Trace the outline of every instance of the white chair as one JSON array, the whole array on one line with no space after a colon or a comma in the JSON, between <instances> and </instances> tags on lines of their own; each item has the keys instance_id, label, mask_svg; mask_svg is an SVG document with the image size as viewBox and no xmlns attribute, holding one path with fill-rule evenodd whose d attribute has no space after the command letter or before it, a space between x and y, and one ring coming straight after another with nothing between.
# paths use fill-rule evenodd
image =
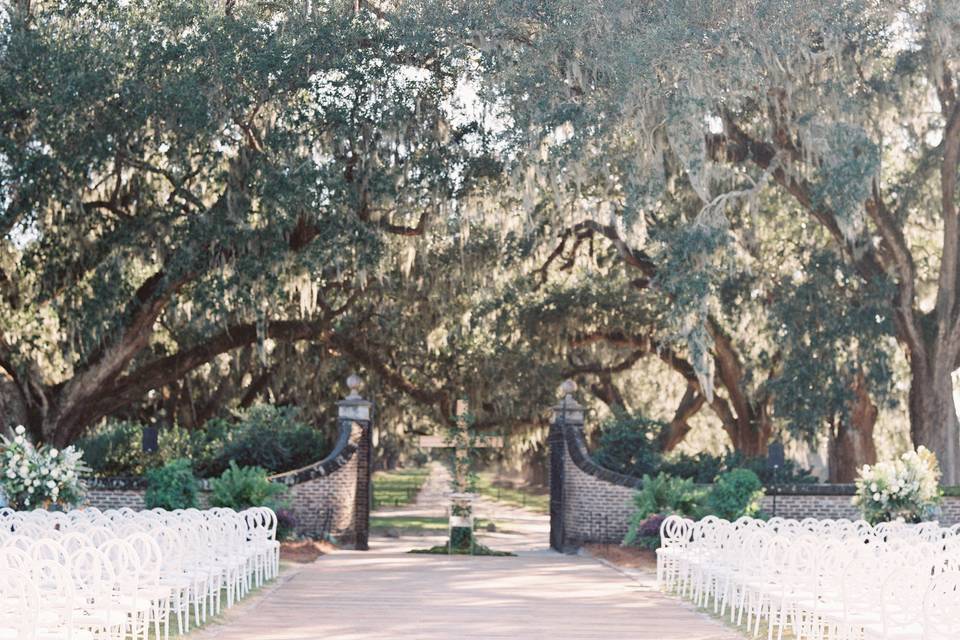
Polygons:
<instances>
[{"instance_id":1,"label":"white chair","mask_svg":"<svg viewBox=\"0 0 960 640\"><path fill-rule=\"evenodd\" d=\"M0 581L0 640L33 640L37 637L39 606L39 593L29 573L8 567L3 569L3 552L0 550L0 565L2 577Z\"/></svg>"}]
</instances>

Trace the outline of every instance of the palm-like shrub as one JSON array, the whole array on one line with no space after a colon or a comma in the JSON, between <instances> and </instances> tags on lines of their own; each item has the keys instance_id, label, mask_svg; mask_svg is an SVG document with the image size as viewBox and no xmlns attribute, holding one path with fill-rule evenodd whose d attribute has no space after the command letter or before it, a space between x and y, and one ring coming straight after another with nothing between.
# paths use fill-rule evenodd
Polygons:
<instances>
[{"instance_id":1,"label":"palm-like shrub","mask_svg":"<svg viewBox=\"0 0 960 640\"><path fill-rule=\"evenodd\" d=\"M628 531L623 544L630 545L651 546L643 541L650 536L645 531L650 528L649 518L653 516L681 515L692 516L697 512L699 503L703 500L704 490L698 487L689 479L671 477L663 472L654 477L645 474L642 480L642 487L634 496L635 510L631 517Z\"/></svg>"},{"instance_id":2,"label":"palm-like shrub","mask_svg":"<svg viewBox=\"0 0 960 640\"><path fill-rule=\"evenodd\" d=\"M211 491L210 506L231 508L239 511L250 507L267 506L275 509L279 508L286 490L284 486L270 481L266 471L259 467L239 467L235 461L231 461L227 470L218 478L211 481Z\"/></svg>"}]
</instances>

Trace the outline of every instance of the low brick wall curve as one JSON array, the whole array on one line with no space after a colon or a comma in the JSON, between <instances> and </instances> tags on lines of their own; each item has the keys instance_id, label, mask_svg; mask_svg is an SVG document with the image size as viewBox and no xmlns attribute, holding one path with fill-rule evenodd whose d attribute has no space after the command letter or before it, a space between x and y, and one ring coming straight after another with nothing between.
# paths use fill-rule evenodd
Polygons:
<instances>
[{"instance_id":1,"label":"low brick wall curve","mask_svg":"<svg viewBox=\"0 0 960 640\"><path fill-rule=\"evenodd\" d=\"M580 425L563 425L555 422L551 427L550 445L551 449L551 546L558 550L570 551L588 543L620 544L626 534L633 511L633 496L642 485L641 479L624 475L602 467L591 457ZM767 486L762 508L770 516L799 519L810 517L821 519L860 519L860 511L851 503L856 490L853 484L800 484ZM943 498L940 524L950 526L960 523L960 496Z\"/></svg>"},{"instance_id":2,"label":"low brick wall curve","mask_svg":"<svg viewBox=\"0 0 960 640\"><path fill-rule=\"evenodd\" d=\"M361 502L369 500L368 490L363 489L369 485L368 446L365 431L369 428L355 421L340 421L337 440L331 453L317 462L299 469L271 476L271 480L287 486L291 510L297 521L297 532L311 537L328 538L347 546L365 546L368 516ZM140 477L86 478L87 492L84 505L106 510L127 507L138 511L145 508L146 479ZM200 480L198 500L200 508L209 506L210 480Z\"/></svg>"}]
</instances>

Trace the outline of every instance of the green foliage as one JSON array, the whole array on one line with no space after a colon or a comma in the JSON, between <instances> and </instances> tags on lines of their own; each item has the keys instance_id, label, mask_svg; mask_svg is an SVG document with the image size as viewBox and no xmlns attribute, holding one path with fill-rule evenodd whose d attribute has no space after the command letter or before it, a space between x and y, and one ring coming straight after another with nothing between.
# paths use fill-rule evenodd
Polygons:
<instances>
[{"instance_id":1,"label":"green foliage","mask_svg":"<svg viewBox=\"0 0 960 640\"><path fill-rule=\"evenodd\" d=\"M818 482L818 478L812 474L810 470L802 468L797 462L787 459L776 469L772 469L766 456L748 457L739 452L730 452L724 457L724 470L748 469L758 477L763 485L790 484L813 484Z\"/></svg>"},{"instance_id":2,"label":"green foliage","mask_svg":"<svg viewBox=\"0 0 960 640\"><path fill-rule=\"evenodd\" d=\"M720 455L701 453L691 456L687 454L663 455L660 451L659 436L666 427L664 423L636 415L620 414L602 426L601 436L594 458L600 466L629 476L638 477L660 473L681 478L688 478L698 484L711 484L720 473L739 468L749 469L759 477L764 484L784 484L813 483L817 481L816 477L792 460L787 460L776 469L771 468L766 457L748 457L737 451L733 451Z\"/></svg>"},{"instance_id":3,"label":"green foliage","mask_svg":"<svg viewBox=\"0 0 960 640\"><path fill-rule=\"evenodd\" d=\"M777 335L782 359L779 371L766 385L773 395L775 415L785 419L786 427L794 434L811 441L818 437L820 425L837 420L848 420L854 400L854 382L861 378L872 400L890 408L896 405L891 351L888 342L894 331L893 316L888 308L892 287L881 281L862 282L853 269L831 251L818 251L812 253L803 269L793 276L782 279L778 295L768 317L769 329Z\"/></svg>"},{"instance_id":4,"label":"green foliage","mask_svg":"<svg viewBox=\"0 0 960 640\"><path fill-rule=\"evenodd\" d=\"M146 472L147 488L145 495L145 503L147 508L161 508L170 510L192 508L197 506L197 481L194 475L190 459L177 459L166 463L163 467L151 469Z\"/></svg>"},{"instance_id":5,"label":"green foliage","mask_svg":"<svg viewBox=\"0 0 960 640\"><path fill-rule=\"evenodd\" d=\"M955 77L940 60L956 61L954 38L930 33L929 25L952 24L954 13L928 18L922 5L764 1L473 3L453 11L442 2L392 2L387 20L339 3L238 3L110 1L95 3L32 3L30 19L11 12L0 33L0 101L7 117L0 127L0 326L15 371L41 370L51 393L25 394L55 404L74 372L89 372L146 301L167 301L138 340L122 376L88 376L112 381L114 394L91 388L84 414L108 411L172 380L147 380L152 358L207 345L223 330L257 347L197 368L179 391L192 402L200 386L216 401L222 368L238 383L273 359L283 392L332 386L313 367L345 339L387 345L417 388L470 389L503 417L518 418L546 406L544 388L568 362L623 361L625 346L570 354L569 339L585 327L643 337L651 357L665 345L694 370L706 395L712 390L713 335L728 334L741 362L745 405L768 406L781 424L810 439L846 406L851 375L864 371L874 395L893 385L883 352L889 332L889 294L849 285L857 270L923 292L937 272L932 197L940 193L924 168L948 114L929 115L932 79ZM102 474L190 457L204 476L222 474L230 460L278 471L302 464L296 449L308 441L257 427L241 435L224 419L203 432L163 430L158 461L142 461L118 442L100 441ZM601 464L632 475L665 471L706 481L736 464L712 458L681 472L682 459L658 464L644 424L631 431L611 429ZM331 337L298 351L278 342L279 320L314 319ZM897 233L886 231L877 265L877 232L862 206L882 168L881 194L892 210ZM902 236L924 248L915 257L918 287L894 263L891 240ZM617 239L583 228L569 231L551 270L543 263L568 225L583 214L611 226ZM783 205L784 177L801 176L811 191ZM453 106L465 85L481 88L483 104L464 110ZM389 236L396 229L424 231L415 246ZM522 182L475 187L502 170ZM799 228L794 219L821 220L829 233ZM518 446L532 456L541 444L532 436ZM485 65L479 82L469 77L475 60ZM400 414L415 403L399 399L390 410ZM494 133L473 113L494 115ZM550 277L562 263L563 285ZM744 460L765 481L763 466ZM437 422L436 407L419 407ZM863 264L844 268L845 255ZM477 50L462 42L494 43Z\"/></svg>"},{"instance_id":6,"label":"green foliage","mask_svg":"<svg viewBox=\"0 0 960 640\"><path fill-rule=\"evenodd\" d=\"M699 484L711 484L718 475L726 471L741 468L749 469L758 476L764 485L785 484L809 484L818 482L817 477L812 475L810 470L802 468L794 460L787 460L775 470L771 467L766 457L748 457L735 450L719 456L706 453L701 453L694 455L681 454L667 457L660 467L666 474L690 479Z\"/></svg>"},{"instance_id":7,"label":"green foliage","mask_svg":"<svg viewBox=\"0 0 960 640\"><path fill-rule=\"evenodd\" d=\"M96 475L108 477L113 476L142 475L146 469L156 466L160 463L157 456L142 453L142 425L128 421L108 421L78 441L76 446L84 452L84 458L91 471Z\"/></svg>"},{"instance_id":8,"label":"green foliage","mask_svg":"<svg viewBox=\"0 0 960 640\"><path fill-rule=\"evenodd\" d=\"M324 433L300 421L296 407L259 404L239 413L232 419L216 418L207 422L202 429L189 431L177 426L161 429L158 439L158 452L142 454L141 425L127 421L108 422L80 441L92 471L98 476L117 476L140 475L146 470L180 458L190 459L199 477L216 477L228 469L231 459L241 466L259 466L273 473L285 472L308 465L320 459L329 447Z\"/></svg>"},{"instance_id":9,"label":"green foliage","mask_svg":"<svg viewBox=\"0 0 960 640\"><path fill-rule=\"evenodd\" d=\"M207 423L207 443L222 441L222 449L209 458L201 459L201 469L203 474L210 477L221 474L233 460L240 466L257 466L272 472L281 472L303 467L319 460L325 452L327 443L323 433L299 421L296 407L279 407L262 403L254 406L238 415L238 421L215 419Z\"/></svg>"},{"instance_id":10,"label":"green foliage","mask_svg":"<svg viewBox=\"0 0 960 640\"><path fill-rule=\"evenodd\" d=\"M635 510L631 516L628 530L623 543L627 545L654 548L658 545L658 529L665 516L677 514L686 517L701 518L711 514L731 521L743 516L756 517L760 512L761 503L764 493L760 479L749 469L735 469L719 475L711 487L695 485L691 479L673 477L661 472L655 478L645 474L641 488L634 496Z\"/></svg>"},{"instance_id":11,"label":"green foliage","mask_svg":"<svg viewBox=\"0 0 960 640\"><path fill-rule=\"evenodd\" d=\"M103 2L25 3L0 14L0 105L0 327L11 369L38 371L29 381L46 387L30 395L52 404L64 388L83 411L68 410L59 440L75 440L85 427L141 401L149 389L174 388L186 377L240 379L266 370L279 344L332 335L368 318L369 313L352 314L357 298L381 296L379 277L396 266L409 243L395 238L459 224L459 212L473 188L499 169L487 156L481 109L463 109L458 98L471 67L472 48L452 44L435 21L422 19L423 5L408 2L391 9L390 21L342 3L107 0ZM221 407L242 393L222 399L212 384L208 398ZM191 389L179 407L199 408ZM186 354L175 367L163 366L163 358ZM253 358L221 357L245 349ZM301 380L315 378L287 363ZM85 384L68 384L83 372ZM101 358L109 350L119 361Z\"/></svg>"},{"instance_id":12,"label":"green foliage","mask_svg":"<svg viewBox=\"0 0 960 640\"><path fill-rule=\"evenodd\" d=\"M232 460L228 467L218 478L211 480L211 491L210 504L215 507L224 507L240 510L257 506L266 506L276 509L281 503L287 487L270 481L267 472L259 467L240 467Z\"/></svg>"},{"instance_id":13,"label":"green foliage","mask_svg":"<svg viewBox=\"0 0 960 640\"><path fill-rule=\"evenodd\" d=\"M660 467L665 474L682 478L687 478L698 484L710 484L725 468L725 455L715 455L702 452L694 455L680 454L671 456L664 460Z\"/></svg>"},{"instance_id":14,"label":"green foliage","mask_svg":"<svg viewBox=\"0 0 960 640\"><path fill-rule=\"evenodd\" d=\"M719 475L707 496L699 515L714 515L731 521L743 516L755 517L759 514L764 493L761 482L755 473L747 469L736 469Z\"/></svg>"},{"instance_id":15,"label":"green foliage","mask_svg":"<svg viewBox=\"0 0 960 640\"><path fill-rule=\"evenodd\" d=\"M653 477L647 475L643 476L643 483L641 488L634 497L634 502L636 509L636 515L642 520L651 515L657 514L690 516L694 514L704 494L704 490L696 486L692 480L672 477L662 472Z\"/></svg>"},{"instance_id":16,"label":"green foliage","mask_svg":"<svg viewBox=\"0 0 960 640\"><path fill-rule=\"evenodd\" d=\"M644 474L642 487L634 496L635 510L632 514L624 544L633 545L642 536L640 532L641 526L651 515L670 515L693 516L698 510L698 506L704 498L705 489L695 486L692 480L672 477L661 472L655 478Z\"/></svg>"},{"instance_id":17,"label":"green foliage","mask_svg":"<svg viewBox=\"0 0 960 640\"><path fill-rule=\"evenodd\" d=\"M594 457L598 464L605 468L637 477L655 473L661 467L662 461L658 440L661 431L667 427L664 423L639 416L619 414L602 426L599 445Z\"/></svg>"},{"instance_id":18,"label":"green foliage","mask_svg":"<svg viewBox=\"0 0 960 640\"><path fill-rule=\"evenodd\" d=\"M463 555L486 556L509 557L515 556L512 552L493 550L478 542L474 542L473 547L467 546L454 547L452 551L453 555ZM408 552L412 554L422 554L445 555L451 554L451 550L448 546L448 543L424 549L414 549Z\"/></svg>"}]
</instances>

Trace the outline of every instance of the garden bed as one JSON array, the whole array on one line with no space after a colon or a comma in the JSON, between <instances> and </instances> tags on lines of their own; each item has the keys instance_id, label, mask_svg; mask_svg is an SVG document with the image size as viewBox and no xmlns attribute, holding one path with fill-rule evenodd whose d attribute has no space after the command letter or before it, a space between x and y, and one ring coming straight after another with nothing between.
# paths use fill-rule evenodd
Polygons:
<instances>
[{"instance_id":1,"label":"garden bed","mask_svg":"<svg viewBox=\"0 0 960 640\"><path fill-rule=\"evenodd\" d=\"M303 564L311 563L321 556L330 553L337 548L330 543L325 541L309 540L296 540L296 541L281 542L281 560L294 563Z\"/></svg>"},{"instance_id":2,"label":"garden bed","mask_svg":"<svg viewBox=\"0 0 960 640\"><path fill-rule=\"evenodd\" d=\"M638 569L648 571L656 571L656 553L652 550L608 544L588 544L583 548L592 556L604 560L619 567L629 569Z\"/></svg>"}]
</instances>

